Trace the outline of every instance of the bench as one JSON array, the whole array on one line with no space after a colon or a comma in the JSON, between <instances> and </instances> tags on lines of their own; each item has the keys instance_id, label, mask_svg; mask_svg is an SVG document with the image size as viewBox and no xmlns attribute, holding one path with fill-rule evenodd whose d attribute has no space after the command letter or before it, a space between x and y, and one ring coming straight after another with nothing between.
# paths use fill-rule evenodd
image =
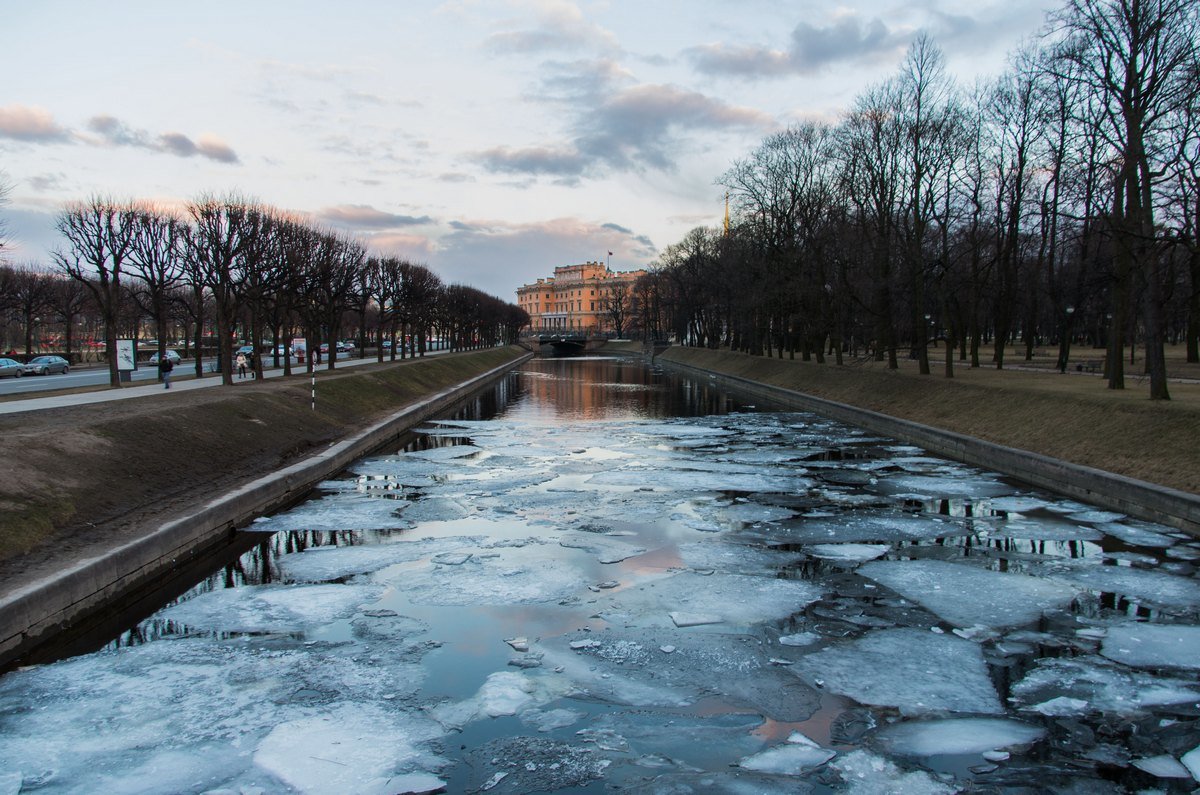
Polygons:
<instances>
[{"instance_id":1,"label":"bench","mask_svg":"<svg viewBox=\"0 0 1200 795\"><path fill-rule=\"evenodd\" d=\"M1077 372L1098 373L1102 373L1104 369L1104 360L1084 360L1086 361L1076 363L1075 368Z\"/></svg>"}]
</instances>

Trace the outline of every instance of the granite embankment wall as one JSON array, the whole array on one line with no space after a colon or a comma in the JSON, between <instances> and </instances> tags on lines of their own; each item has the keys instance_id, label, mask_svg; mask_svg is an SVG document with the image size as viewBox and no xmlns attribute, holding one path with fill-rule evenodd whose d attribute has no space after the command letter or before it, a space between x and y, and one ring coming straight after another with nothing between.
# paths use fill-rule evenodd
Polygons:
<instances>
[{"instance_id":1,"label":"granite embankment wall","mask_svg":"<svg viewBox=\"0 0 1200 795\"><path fill-rule=\"evenodd\" d=\"M227 545L235 532L255 518L297 502L319 482L337 474L356 459L397 441L403 433L487 388L533 354L525 354L463 382L429 396L299 462L256 479L167 522L134 541L117 546L95 557L71 564L52 575L0 597L0 671L66 629L97 618L114 604L150 587L197 560L216 547Z\"/></svg>"},{"instance_id":2,"label":"granite embankment wall","mask_svg":"<svg viewBox=\"0 0 1200 795\"><path fill-rule=\"evenodd\" d=\"M797 409L813 412L918 446L942 456L1014 477L1030 484L1138 518L1162 523L1200 537L1200 497L1190 493L1003 445L793 390L763 383L729 373L727 358L692 348L671 348L655 357L656 363L713 379L725 388ZM787 363L778 359L774 365L767 366L788 367Z\"/></svg>"}]
</instances>

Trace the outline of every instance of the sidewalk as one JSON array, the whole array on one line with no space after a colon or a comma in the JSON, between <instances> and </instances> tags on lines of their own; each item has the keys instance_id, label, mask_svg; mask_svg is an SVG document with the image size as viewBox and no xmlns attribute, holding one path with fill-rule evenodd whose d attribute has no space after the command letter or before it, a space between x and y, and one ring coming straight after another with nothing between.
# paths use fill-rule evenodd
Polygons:
<instances>
[{"instance_id":1,"label":"sidewalk","mask_svg":"<svg viewBox=\"0 0 1200 795\"><path fill-rule=\"evenodd\" d=\"M171 390L165 390L161 383L155 382L117 389L105 385L96 387L94 391L80 392L63 395L17 399L0 403L0 414L7 414L100 403L139 397L222 386L222 381L219 373L206 374L204 378L182 378L172 381ZM378 363L375 357L369 358L337 359L335 372L343 368ZM281 367L264 370L264 378L282 377L285 371ZM292 368L292 376L308 375L298 364ZM443 350L425 352L425 358L448 352ZM255 383L252 379L239 379L235 378L234 383ZM323 362L318 367L318 373L328 372ZM386 357L384 363L392 363ZM410 357L403 362L414 361ZM178 366L175 372L181 372ZM396 363L403 361L397 358Z\"/></svg>"}]
</instances>

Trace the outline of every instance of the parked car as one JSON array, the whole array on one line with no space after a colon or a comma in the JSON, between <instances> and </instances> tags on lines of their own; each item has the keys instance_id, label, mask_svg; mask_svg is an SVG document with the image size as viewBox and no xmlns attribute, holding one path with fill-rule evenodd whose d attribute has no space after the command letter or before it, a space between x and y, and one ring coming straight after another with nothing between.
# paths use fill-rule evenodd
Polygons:
<instances>
[{"instance_id":1,"label":"parked car","mask_svg":"<svg viewBox=\"0 0 1200 795\"><path fill-rule=\"evenodd\" d=\"M244 345L234 350L233 355L235 359L239 355L245 355L248 359L252 359L255 355L255 348L251 345Z\"/></svg>"},{"instance_id":2,"label":"parked car","mask_svg":"<svg viewBox=\"0 0 1200 795\"><path fill-rule=\"evenodd\" d=\"M173 364L176 365L181 364L182 358L175 350L167 350L165 353L165 358ZM159 355L157 351L149 358L149 363L153 365L157 365L159 361Z\"/></svg>"},{"instance_id":3,"label":"parked car","mask_svg":"<svg viewBox=\"0 0 1200 795\"><path fill-rule=\"evenodd\" d=\"M5 377L21 377L25 371L25 365L15 360L8 358L0 358L0 378Z\"/></svg>"},{"instance_id":4,"label":"parked car","mask_svg":"<svg viewBox=\"0 0 1200 795\"><path fill-rule=\"evenodd\" d=\"M45 355L36 357L25 365L24 374L31 375L47 375L53 373L58 373L67 374L69 371L69 363L65 358L54 355Z\"/></svg>"}]
</instances>

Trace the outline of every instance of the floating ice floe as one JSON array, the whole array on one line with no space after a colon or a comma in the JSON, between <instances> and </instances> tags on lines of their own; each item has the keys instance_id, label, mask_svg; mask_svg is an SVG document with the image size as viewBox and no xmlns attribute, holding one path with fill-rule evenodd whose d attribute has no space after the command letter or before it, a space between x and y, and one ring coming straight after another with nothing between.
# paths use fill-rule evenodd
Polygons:
<instances>
[{"instance_id":1,"label":"floating ice floe","mask_svg":"<svg viewBox=\"0 0 1200 795\"><path fill-rule=\"evenodd\" d=\"M1200 626L1165 624L1134 623L1111 628L1102 643L1101 655L1127 665L1144 668L1174 668L1195 670L1200 669Z\"/></svg>"},{"instance_id":2,"label":"floating ice floe","mask_svg":"<svg viewBox=\"0 0 1200 795\"><path fill-rule=\"evenodd\" d=\"M770 648L748 635L662 631L657 629L613 628L600 632L580 633L542 641L540 648L545 651L544 665L559 670L572 682L573 692L592 698L633 706L683 706L716 692L777 721L807 720L820 704L819 694L785 669L770 662Z\"/></svg>"},{"instance_id":3,"label":"floating ice floe","mask_svg":"<svg viewBox=\"0 0 1200 795\"><path fill-rule=\"evenodd\" d=\"M786 565L800 557L798 553L781 551L747 544L729 543L713 540L684 544L678 546L679 555L685 564L694 569L712 570L728 573L757 574L774 574Z\"/></svg>"},{"instance_id":4,"label":"floating ice floe","mask_svg":"<svg viewBox=\"0 0 1200 795\"><path fill-rule=\"evenodd\" d=\"M1200 608L1200 583L1193 579L1157 571L1121 566L1087 564L1078 565L1054 565L1047 570L1052 576L1075 583L1089 590L1113 593L1138 601L1144 601L1165 608Z\"/></svg>"},{"instance_id":5,"label":"floating ice floe","mask_svg":"<svg viewBox=\"0 0 1200 795\"><path fill-rule=\"evenodd\" d=\"M1033 669L1012 687L1012 700L1021 709L1048 715L1081 715L1093 711L1109 714L1124 715L1159 706L1190 703L1200 705L1200 690L1195 682L1131 670L1095 656L1040 658Z\"/></svg>"},{"instance_id":6,"label":"floating ice floe","mask_svg":"<svg viewBox=\"0 0 1200 795\"><path fill-rule=\"evenodd\" d=\"M1165 754L1156 756L1140 758L1132 760L1132 765L1158 778L1173 779L1192 779L1191 771L1172 756Z\"/></svg>"},{"instance_id":7,"label":"floating ice floe","mask_svg":"<svg viewBox=\"0 0 1200 795\"><path fill-rule=\"evenodd\" d=\"M1075 589L1063 583L1013 572L999 573L970 565L931 560L878 561L865 564L857 569L858 573L890 588L949 622L961 627L979 624L995 628L1026 624L1038 620L1044 611L1067 606L1076 596Z\"/></svg>"},{"instance_id":8,"label":"floating ice floe","mask_svg":"<svg viewBox=\"0 0 1200 795\"><path fill-rule=\"evenodd\" d=\"M826 689L868 705L896 707L907 713L924 713L938 711L989 713L1003 713L978 644L947 635L940 635L917 629L899 628L873 631L858 639L831 646L799 658L797 665L810 679L822 682Z\"/></svg>"},{"instance_id":9,"label":"floating ice floe","mask_svg":"<svg viewBox=\"0 0 1200 795\"><path fill-rule=\"evenodd\" d=\"M253 754L254 766L270 773L294 791L311 795L340 795L347 792L402 791L384 788L396 782L388 780L398 773L419 774L422 781L429 781L428 767L445 767L446 761L430 753L423 745L442 735L440 728L423 717L385 712L369 704L340 705L324 714L301 717L277 725L258 745Z\"/></svg>"},{"instance_id":10,"label":"floating ice floe","mask_svg":"<svg viewBox=\"0 0 1200 795\"><path fill-rule=\"evenodd\" d=\"M590 476L588 483L598 486L648 487L655 491L710 492L802 492L811 487L812 481L799 476L772 474L758 474L743 472L739 466L730 466L728 472L707 472L637 468L629 468L600 473Z\"/></svg>"},{"instance_id":11,"label":"floating ice floe","mask_svg":"<svg viewBox=\"0 0 1200 795\"><path fill-rule=\"evenodd\" d=\"M642 554L648 551L643 547L638 547L614 537L593 533L585 533L578 532L565 534L558 540L561 547L580 549L596 556L600 563L611 564Z\"/></svg>"},{"instance_id":12,"label":"floating ice floe","mask_svg":"<svg viewBox=\"0 0 1200 795\"><path fill-rule=\"evenodd\" d=\"M794 514L792 510L778 506L764 504L756 502L742 502L723 507L717 512L720 518L731 523L749 524L763 522L774 522L789 518Z\"/></svg>"},{"instance_id":13,"label":"floating ice floe","mask_svg":"<svg viewBox=\"0 0 1200 795\"><path fill-rule=\"evenodd\" d=\"M432 447L424 450L413 451L405 453L403 457L433 462L445 462L477 455L484 451L480 448L471 444Z\"/></svg>"},{"instance_id":14,"label":"floating ice floe","mask_svg":"<svg viewBox=\"0 0 1200 795\"><path fill-rule=\"evenodd\" d=\"M847 543L843 544L818 544L810 546L807 550L812 556L827 560L843 562L863 562L875 559L882 556L892 549L892 545L880 544L868 544Z\"/></svg>"},{"instance_id":15,"label":"floating ice floe","mask_svg":"<svg viewBox=\"0 0 1200 795\"><path fill-rule=\"evenodd\" d=\"M183 792L249 785L255 778L250 751L277 726L318 712L325 714L371 710L382 694L412 697L425 677L418 663L421 649L397 649L385 659L365 660L358 645L305 645L285 639L241 638L229 641L184 637L93 654L7 674L0 683L0 770L54 771L54 787L68 792ZM45 709L16 710L22 699L32 697Z\"/></svg>"},{"instance_id":16,"label":"floating ice floe","mask_svg":"<svg viewBox=\"0 0 1200 795\"><path fill-rule=\"evenodd\" d=\"M408 501L353 493L338 493L305 503L287 512L256 520L243 529L254 532L271 533L282 531L339 531L401 529L411 526L411 521L403 517L402 513L410 505Z\"/></svg>"},{"instance_id":17,"label":"floating ice floe","mask_svg":"<svg viewBox=\"0 0 1200 795\"><path fill-rule=\"evenodd\" d=\"M1148 527L1128 521L1121 522L1106 522L1098 529L1116 538L1120 538L1125 543L1137 546L1169 546L1175 543L1175 539L1159 532Z\"/></svg>"},{"instance_id":18,"label":"floating ice floe","mask_svg":"<svg viewBox=\"0 0 1200 795\"><path fill-rule=\"evenodd\" d=\"M850 795L954 795L959 789L935 780L929 773L922 771L904 772L893 762L864 750L856 750L840 756L829 765L839 772L845 785L844 791Z\"/></svg>"},{"instance_id":19,"label":"floating ice floe","mask_svg":"<svg viewBox=\"0 0 1200 795\"><path fill-rule=\"evenodd\" d=\"M425 568L406 566L386 568L370 575L373 581L387 585L407 595L414 603L428 605L461 606L533 604L560 600L583 590L589 580L585 572L554 555L551 548L535 546L491 550L487 555L474 555L460 566L441 566L431 564Z\"/></svg>"},{"instance_id":20,"label":"floating ice floe","mask_svg":"<svg viewBox=\"0 0 1200 795\"><path fill-rule=\"evenodd\" d=\"M159 612L157 618L196 630L249 633L296 632L313 628L350 615L377 600L384 591L379 586L329 584L325 585L268 585L223 589L200 594Z\"/></svg>"},{"instance_id":21,"label":"floating ice floe","mask_svg":"<svg viewBox=\"0 0 1200 795\"><path fill-rule=\"evenodd\" d=\"M990 498L982 505L987 509L998 512L1002 511L1007 512L1025 514L1036 510L1048 508L1049 503L1045 498L1023 495L1009 495L1011 496L995 497Z\"/></svg>"},{"instance_id":22,"label":"floating ice floe","mask_svg":"<svg viewBox=\"0 0 1200 795\"><path fill-rule=\"evenodd\" d=\"M392 541L384 544L314 547L301 552L284 555L278 558L278 566L283 579L294 582L327 582L380 570L394 564L421 560L443 552L448 548L477 545L485 539L481 536Z\"/></svg>"},{"instance_id":23,"label":"floating ice floe","mask_svg":"<svg viewBox=\"0 0 1200 795\"><path fill-rule=\"evenodd\" d=\"M995 523L991 526L990 533L991 537L1044 541L1099 541L1102 537L1102 532L1092 527L1049 518L1023 518L1014 520Z\"/></svg>"},{"instance_id":24,"label":"floating ice floe","mask_svg":"<svg viewBox=\"0 0 1200 795\"><path fill-rule=\"evenodd\" d=\"M974 754L1029 745L1041 739L1047 733L1041 727L1003 718L957 718L937 720L901 722L881 729L875 736L876 740L892 753L909 756L921 756Z\"/></svg>"},{"instance_id":25,"label":"floating ice floe","mask_svg":"<svg viewBox=\"0 0 1200 795\"><path fill-rule=\"evenodd\" d=\"M566 691L565 683L559 678L535 677L507 670L490 674L473 697L461 701L439 705L429 712L432 717L447 728L461 728L474 721L505 716L519 715L527 710L539 708L563 695Z\"/></svg>"},{"instance_id":26,"label":"floating ice floe","mask_svg":"<svg viewBox=\"0 0 1200 795\"><path fill-rule=\"evenodd\" d=\"M609 607L602 609L600 614L616 622L668 626L669 613L716 617L729 624L754 624L788 617L822 596L823 590L814 583L772 577L716 573L706 576L691 572L679 572L651 580L613 594Z\"/></svg>"},{"instance_id":27,"label":"floating ice floe","mask_svg":"<svg viewBox=\"0 0 1200 795\"><path fill-rule=\"evenodd\" d=\"M1010 494L1014 488L993 478L970 472L965 472L954 476L903 475L881 478L875 485L875 490L885 494L914 494L934 499L955 498L966 498L981 499Z\"/></svg>"},{"instance_id":28,"label":"floating ice floe","mask_svg":"<svg viewBox=\"0 0 1200 795\"><path fill-rule=\"evenodd\" d=\"M779 523L778 538L789 542L812 543L888 542L967 535L961 524L923 516L914 516L897 512L893 513L880 512L866 513L854 512L830 518L808 518L794 519Z\"/></svg>"},{"instance_id":29,"label":"floating ice floe","mask_svg":"<svg viewBox=\"0 0 1200 795\"><path fill-rule=\"evenodd\" d=\"M786 635L781 635L778 640L781 645L795 647L802 647L811 645L821 640L823 636L810 632L802 632Z\"/></svg>"},{"instance_id":30,"label":"floating ice floe","mask_svg":"<svg viewBox=\"0 0 1200 795\"><path fill-rule=\"evenodd\" d=\"M809 770L824 764L835 756L835 752L824 748L802 734L794 732L785 743L770 748L740 760L738 764L743 769L772 774L798 776Z\"/></svg>"}]
</instances>

